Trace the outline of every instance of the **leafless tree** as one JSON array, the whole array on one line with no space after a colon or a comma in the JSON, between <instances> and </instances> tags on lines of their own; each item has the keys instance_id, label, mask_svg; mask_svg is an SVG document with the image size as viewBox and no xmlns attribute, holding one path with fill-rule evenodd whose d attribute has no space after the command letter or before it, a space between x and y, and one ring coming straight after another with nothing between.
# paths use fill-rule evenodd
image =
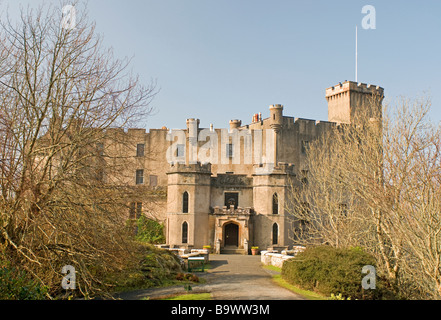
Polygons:
<instances>
[{"instance_id":1,"label":"leafless tree","mask_svg":"<svg viewBox=\"0 0 441 320\"><path fill-rule=\"evenodd\" d=\"M441 298L441 278L440 259L441 239L440 235L441 227L440 175L441 145L441 127L429 122L428 115L431 104L430 99L424 98L411 101L403 98L394 116L395 121L390 121L384 136L384 173L389 204L386 216L394 223L394 237L399 236L402 242L403 257L402 261L403 275L407 281L424 298Z\"/></svg>"},{"instance_id":2,"label":"leafless tree","mask_svg":"<svg viewBox=\"0 0 441 320\"><path fill-rule=\"evenodd\" d=\"M297 233L301 241L311 244L324 243L338 247L351 247L360 246L365 248L376 256L381 270L387 275L392 285L396 286L401 254L402 237L396 232L395 219L387 213L390 208L389 194L384 176L384 150L383 133L388 129L384 125L389 119L382 116L378 106L380 97L373 97L368 107L358 110L352 123L336 125L331 131L312 144L308 153L308 184L301 187L293 188L290 209L296 221L303 221L303 234ZM309 209L303 209L306 203Z\"/></svg>"},{"instance_id":3,"label":"leafless tree","mask_svg":"<svg viewBox=\"0 0 441 320\"><path fill-rule=\"evenodd\" d=\"M0 35L0 219L0 239L2 255L15 264L21 266L51 288L58 288L61 280L60 272L63 265L73 265L77 271L77 287L86 296L98 288L104 289L106 272L122 268L131 255L131 243L124 230L124 219L121 213L127 201L127 188L120 184L108 183L103 179L103 168L118 172L112 159L118 156L124 157L124 149L119 154L105 151L112 143L102 143L111 140L110 128L131 126L151 111L150 103L155 92L154 85L142 86L137 78L129 70L129 60L116 60L111 50L103 47L101 38L96 34L94 25L88 22L85 8L80 11L80 3L74 3L76 10L75 28L63 27L62 7L43 6L37 9L22 9L20 20L14 24L9 17L2 17Z\"/></svg>"},{"instance_id":4,"label":"leafless tree","mask_svg":"<svg viewBox=\"0 0 441 320\"><path fill-rule=\"evenodd\" d=\"M377 258L378 266L398 292L407 298L441 298L441 197L441 127L430 122L428 115L431 103L429 98L412 100L401 99L394 108L385 107L382 117L371 117L361 110L353 124L336 126L330 134L312 144L308 154L308 184L302 186L300 182L292 186L290 209L297 223L302 222L302 228L295 229L298 240L308 244L326 243L338 247L362 246Z\"/></svg>"}]
</instances>

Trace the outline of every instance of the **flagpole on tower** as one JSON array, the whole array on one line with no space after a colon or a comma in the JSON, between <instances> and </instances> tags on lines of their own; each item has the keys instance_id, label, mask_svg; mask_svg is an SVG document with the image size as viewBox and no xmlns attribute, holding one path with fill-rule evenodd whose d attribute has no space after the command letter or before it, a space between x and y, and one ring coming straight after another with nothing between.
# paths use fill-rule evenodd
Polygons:
<instances>
[{"instance_id":1,"label":"flagpole on tower","mask_svg":"<svg viewBox=\"0 0 441 320\"><path fill-rule=\"evenodd\" d=\"M356 25L355 49L355 82L358 82L358 26Z\"/></svg>"}]
</instances>

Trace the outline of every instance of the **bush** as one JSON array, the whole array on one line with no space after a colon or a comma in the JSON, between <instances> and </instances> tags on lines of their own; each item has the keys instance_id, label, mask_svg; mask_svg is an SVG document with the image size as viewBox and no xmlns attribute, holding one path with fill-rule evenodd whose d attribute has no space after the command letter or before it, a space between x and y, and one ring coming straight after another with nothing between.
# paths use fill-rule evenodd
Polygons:
<instances>
[{"instance_id":1,"label":"bush","mask_svg":"<svg viewBox=\"0 0 441 320\"><path fill-rule=\"evenodd\" d=\"M165 243L164 230L164 226L158 222L154 220L146 218L146 217L142 215L137 221L137 229L136 240L143 242L154 244Z\"/></svg>"},{"instance_id":2,"label":"bush","mask_svg":"<svg viewBox=\"0 0 441 320\"><path fill-rule=\"evenodd\" d=\"M26 273L15 268L10 268L2 267L0 270L0 300L42 300L46 298L47 288L42 286L37 282L29 277Z\"/></svg>"},{"instance_id":3,"label":"bush","mask_svg":"<svg viewBox=\"0 0 441 320\"><path fill-rule=\"evenodd\" d=\"M139 247L137 249L135 262L127 265L124 269L117 273L110 274L107 280L113 283L114 291L121 291L132 290L164 285L173 280L175 280L177 274L181 273L182 269L178 257L174 254L167 250L156 248L152 245L139 243Z\"/></svg>"},{"instance_id":4,"label":"bush","mask_svg":"<svg viewBox=\"0 0 441 320\"><path fill-rule=\"evenodd\" d=\"M199 282L199 277L196 276L196 275L189 273L178 273L176 276L176 280L183 281Z\"/></svg>"},{"instance_id":5,"label":"bush","mask_svg":"<svg viewBox=\"0 0 441 320\"><path fill-rule=\"evenodd\" d=\"M376 262L374 257L364 251L360 248L339 249L328 246L309 247L304 252L298 253L296 257L285 261L282 268L282 277L288 282L304 289L316 291L327 296L336 295L346 298L355 299L383 299L387 297L391 297L384 280L376 274L376 289L372 289L364 290L361 284L362 280L366 275L361 272L364 265L371 265L375 266Z\"/></svg>"}]
</instances>

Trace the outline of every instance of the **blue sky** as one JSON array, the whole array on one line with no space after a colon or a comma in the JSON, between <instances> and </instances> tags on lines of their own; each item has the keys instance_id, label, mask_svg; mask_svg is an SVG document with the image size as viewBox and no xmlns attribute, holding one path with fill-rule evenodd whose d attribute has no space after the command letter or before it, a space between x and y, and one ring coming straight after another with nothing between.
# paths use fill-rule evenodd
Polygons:
<instances>
[{"instance_id":1,"label":"blue sky","mask_svg":"<svg viewBox=\"0 0 441 320\"><path fill-rule=\"evenodd\" d=\"M284 104L284 115L327 121L327 104L325 98L325 89L346 80L355 80L355 26L358 25L358 81L383 86L387 102L393 103L400 96L412 98L428 94L432 97L431 120L439 122L441 118L441 0L406 1L400 0L374 1L343 0L339 1L225 0L153 0L133 1L89 0L88 5L88 17L96 23L97 31L104 36L104 45L113 47L116 57L133 57L132 68L147 85L154 78L160 91L152 103L156 113L139 125L148 128L184 128L186 118L200 118L202 127L209 127L211 122L216 127L227 127L229 119L241 119L243 124L250 123L252 114L260 112L267 118L270 104ZM366 4L376 8L376 29L365 30L360 26L364 15L361 11ZM39 1L0 1L2 10L8 3L13 17L19 3L37 5Z\"/></svg>"}]
</instances>

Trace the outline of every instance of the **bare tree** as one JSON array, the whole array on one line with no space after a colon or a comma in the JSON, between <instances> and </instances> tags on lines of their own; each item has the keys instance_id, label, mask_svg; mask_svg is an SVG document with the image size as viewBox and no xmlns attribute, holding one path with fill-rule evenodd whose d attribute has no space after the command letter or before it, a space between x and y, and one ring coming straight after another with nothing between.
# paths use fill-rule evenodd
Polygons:
<instances>
[{"instance_id":1,"label":"bare tree","mask_svg":"<svg viewBox=\"0 0 441 320\"><path fill-rule=\"evenodd\" d=\"M417 292L421 292L423 297L441 298L441 274L440 263L441 237L440 192L441 128L429 121L427 116L430 109L431 103L429 99L421 99L413 101L402 99L400 106L395 115L395 121L391 122L384 136L385 144L384 160L385 182L387 186L389 202L387 216L395 224L394 236L399 236L402 242L403 254L403 275Z\"/></svg>"},{"instance_id":2,"label":"bare tree","mask_svg":"<svg viewBox=\"0 0 441 320\"><path fill-rule=\"evenodd\" d=\"M400 251L400 239L394 232L394 221L385 218L384 208L387 207L387 193L385 189L383 173L383 155L384 151L382 137L384 129L382 115L378 107L380 97L373 97L368 107L357 111L353 123L336 125L329 133L311 144L308 154L308 184L292 192L292 198L290 210L297 221L308 221L301 230L305 232L300 235L303 242L314 244L324 243L338 247L349 247L362 246L377 257L380 267L387 274L390 281L395 284L397 280L398 266ZM304 204L308 204L309 210L303 210Z\"/></svg>"},{"instance_id":3,"label":"bare tree","mask_svg":"<svg viewBox=\"0 0 441 320\"><path fill-rule=\"evenodd\" d=\"M430 99L410 100L402 99L394 109L385 108L384 117L372 117L362 111L352 125L338 125L329 135L312 144L308 154L308 185L292 187L290 209L296 221L307 221L297 231L298 240L308 244L326 243L337 247L361 246L376 256L381 272L386 274L392 286L402 295L412 298L441 298L441 203L440 199L441 189L441 127L431 123L427 116L430 109Z\"/></svg>"},{"instance_id":4,"label":"bare tree","mask_svg":"<svg viewBox=\"0 0 441 320\"><path fill-rule=\"evenodd\" d=\"M22 266L51 288L59 288L62 265L71 264L77 269L79 290L86 296L98 288L105 288L105 274L110 271L120 269L131 255L131 243L123 232L124 220L120 212L127 204L127 188L103 181L103 168L109 168L113 162L102 154L103 141L109 141L109 128L129 126L150 113L150 102L154 94L154 86L143 87L128 69L130 61L114 59L111 49L103 48L101 38L96 35L94 25L89 23L85 11L76 10L75 28L65 28L62 24L62 7L49 7L21 10L21 20L14 25L8 17L1 20L0 43L0 214L0 241L3 255L15 264Z\"/></svg>"}]
</instances>

